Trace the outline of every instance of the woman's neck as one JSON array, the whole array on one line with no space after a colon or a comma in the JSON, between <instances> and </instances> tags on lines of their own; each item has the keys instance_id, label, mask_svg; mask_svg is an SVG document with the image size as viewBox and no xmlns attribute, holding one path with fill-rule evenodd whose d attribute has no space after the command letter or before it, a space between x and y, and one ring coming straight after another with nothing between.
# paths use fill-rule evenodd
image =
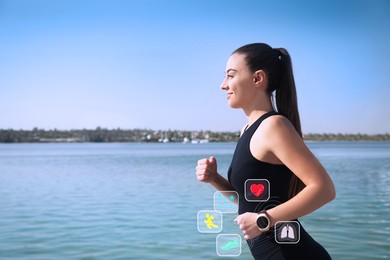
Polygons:
<instances>
[{"instance_id":1,"label":"woman's neck","mask_svg":"<svg viewBox=\"0 0 390 260\"><path fill-rule=\"evenodd\" d=\"M256 102L251 103L253 104L252 106L248 106L244 108L243 109L248 121L248 126L249 126L255 122L259 117L268 112L274 110L270 99L268 97L267 99L259 100Z\"/></svg>"},{"instance_id":2,"label":"woman's neck","mask_svg":"<svg viewBox=\"0 0 390 260\"><path fill-rule=\"evenodd\" d=\"M268 112L273 111L273 110L271 107L270 109L260 110L256 110L252 111L249 115L247 113L248 127L251 125L259 118L263 115L267 113Z\"/></svg>"}]
</instances>

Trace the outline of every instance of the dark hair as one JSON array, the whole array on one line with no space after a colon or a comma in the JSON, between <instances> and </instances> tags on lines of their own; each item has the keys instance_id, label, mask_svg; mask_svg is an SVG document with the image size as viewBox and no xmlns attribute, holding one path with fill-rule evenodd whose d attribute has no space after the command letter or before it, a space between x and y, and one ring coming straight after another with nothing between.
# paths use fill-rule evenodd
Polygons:
<instances>
[{"instance_id":1,"label":"dark hair","mask_svg":"<svg viewBox=\"0 0 390 260\"><path fill-rule=\"evenodd\" d=\"M254 43L252 44L244 45L233 52L233 54L240 54L245 55L245 59L248 66L251 71L263 70L267 74L268 82L267 93L269 94L274 110L287 118L293 125L300 136L302 137L302 133L298 107L297 97L291 59L289 54L285 48L273 48L266 44L262 43ZM303 182L295 175L293 175L291 181L289 194L290 198L296 195L304 186Z\"/></svg>"}]
</instances>

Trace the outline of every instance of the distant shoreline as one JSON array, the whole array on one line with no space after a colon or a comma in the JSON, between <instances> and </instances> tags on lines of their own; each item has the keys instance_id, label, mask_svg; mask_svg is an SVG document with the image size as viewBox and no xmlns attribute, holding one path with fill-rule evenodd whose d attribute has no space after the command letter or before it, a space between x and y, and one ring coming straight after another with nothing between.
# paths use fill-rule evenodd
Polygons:
<instances>
[{"instance_id":1,"label":"distant shoreline","mask_svg":"<svg viewBox=\"0 0 390 260\"><path fill-rule=\"evenodd\" d=\"M31 130L0 129L0 143L30 143L75 142L160 142L164 143L171 142L198 143L219 142L236 142L239 138L239 131L233 132L199 131L162 130L138 129L127 130L119 129L107 129L99 127L93 130L84 129L80 130L47 130L35 128ZM321 134L310 134L304 134L304 141L390 141L390 134L376 134L372 135L364 134L331 134L327 133Z\"/></svg>"}]
</instances>

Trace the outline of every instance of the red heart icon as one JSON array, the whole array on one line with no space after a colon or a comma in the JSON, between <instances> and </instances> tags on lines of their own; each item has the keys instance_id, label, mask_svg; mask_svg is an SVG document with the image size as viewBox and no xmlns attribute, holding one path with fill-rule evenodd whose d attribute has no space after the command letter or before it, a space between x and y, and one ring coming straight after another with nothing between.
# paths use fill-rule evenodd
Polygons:
<instances>
[{"instance_id":1,"label":"red heart icon","mask_svg":"<svg viewBox=\"0 0 390 260\"><path fill-rule=\"evenodd\" d=\"M257 197L259 197L264 191L264 185L262 184L252 184L250 187L250 191Z\"/></svg>"}]
</instances>

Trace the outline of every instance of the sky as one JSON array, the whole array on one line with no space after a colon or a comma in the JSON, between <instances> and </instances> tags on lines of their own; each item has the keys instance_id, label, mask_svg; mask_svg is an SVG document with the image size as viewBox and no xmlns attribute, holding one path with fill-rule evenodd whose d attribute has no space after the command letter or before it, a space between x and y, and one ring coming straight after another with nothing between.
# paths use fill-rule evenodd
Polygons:
<instances>
[{"instance_id":1,"label":"sky","mask_svg":"<svg viewBox=\"0 0 390 260\"><path fill-rule=\"evenodd\" d=\"M255 42L264 42L274 47L285 47L291 54L298 95L299 109L304 133L355 133L376 134L390 133L390 51L390 1L372 0L267 1L231 0L145 0L141 1L99 0L0 0L0 129L74 129L117 128L126 129L141 128L159 130L184 130L239 131L246 122L245 114L240 110L230 108L220 85L225 75L226 62L232 52L242 45Z\"/></svg>"}]
</instances>

